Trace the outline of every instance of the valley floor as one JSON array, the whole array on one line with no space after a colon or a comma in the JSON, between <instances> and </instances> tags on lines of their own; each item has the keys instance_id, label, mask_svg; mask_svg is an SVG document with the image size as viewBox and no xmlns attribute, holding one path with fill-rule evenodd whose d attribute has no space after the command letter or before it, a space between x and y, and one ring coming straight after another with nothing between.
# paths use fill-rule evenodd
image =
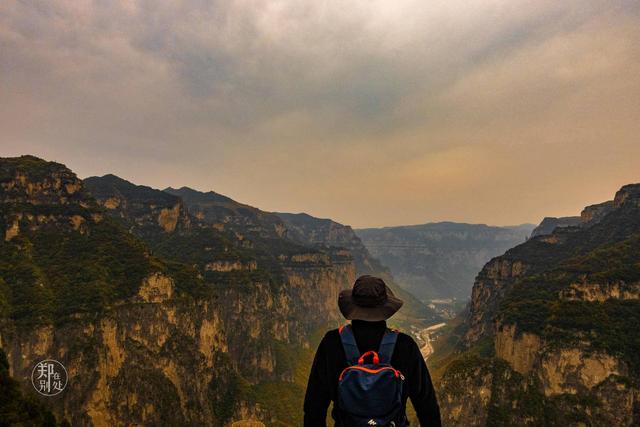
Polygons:
<instances>
[{"instance_id":1,"label":"valley floor","mask_svg":"<svg viewBox=\"0 0 640 427\"><path fill-rule=\"evenodd\" d=\"M426 361L433 352L433 348L432 344L433 338L433 334L440 329L447 325L444 323L440 323L435 325L430 326L421 330L418 334L422 342L424 342L421 348L421 353Z\"/></svg>"}]
</instances>

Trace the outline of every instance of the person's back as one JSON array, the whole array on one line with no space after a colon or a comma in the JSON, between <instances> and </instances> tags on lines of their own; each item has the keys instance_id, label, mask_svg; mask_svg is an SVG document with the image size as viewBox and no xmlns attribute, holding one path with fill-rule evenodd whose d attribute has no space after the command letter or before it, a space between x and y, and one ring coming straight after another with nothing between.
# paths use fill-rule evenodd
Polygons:
<instances>
[{"instance_id":1,"label":"person's back","mask_svg":"<svg viewBox=\"0 0 640 427\"><path fill-rule=\"evenodd\" d=\"M317 350L309 378L304 404L304 426L325 426L327 410L330 402L334 402L332 414L336 426L352 426L348 413L338 404L338 386L340 374L349 365L339 330L335 329L326 333ZM352 319L351 327L358 351L362 354L368 351L378 351L381 340L387 330L386 319L398 310L402 304L384 284L383 280L364 275L355 282L353 291L343 291L339 300L340 310L347 319ZM402 420L406 420L405 411L407 399L410 398L422 426L441 426L440 415L435 393L427 367L416 343L410 336L400 332L397 337L390 361L391 366L402 373L404 380L404 386L402 392L402 406L396 426L405 425Z\"/></svg>"}]
</instances>

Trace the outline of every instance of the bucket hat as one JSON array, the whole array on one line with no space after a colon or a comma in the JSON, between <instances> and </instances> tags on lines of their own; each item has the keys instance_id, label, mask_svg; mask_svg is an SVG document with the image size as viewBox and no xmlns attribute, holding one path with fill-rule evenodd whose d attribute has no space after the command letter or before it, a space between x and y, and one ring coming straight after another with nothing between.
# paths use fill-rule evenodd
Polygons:
<instances>
[{"instance_id":1,"label":"bucket hat","mask_svg":"<svg viewBox=\"0 0 640 427\"><path fill-rule=\"evenodd\" d=\"M354 283L352 289L347 289L340 292L338 298L338 304L340 311L346 319L351 320L379 321L388 319L399 310L403 303L401 299L397 298L381 278L368 275L362 275Z\"/></svg>"}]
</instances>

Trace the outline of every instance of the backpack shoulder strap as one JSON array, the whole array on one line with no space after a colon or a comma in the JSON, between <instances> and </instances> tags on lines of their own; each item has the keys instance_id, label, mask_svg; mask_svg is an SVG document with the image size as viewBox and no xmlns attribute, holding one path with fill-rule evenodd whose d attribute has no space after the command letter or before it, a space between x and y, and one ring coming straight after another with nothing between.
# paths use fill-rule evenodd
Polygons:
<instances>
[{"instance_id":1,"label":"backpack shoulder strap","mask_svg":"<svg viewBox=\"0 0 640 427\"><path fill-rule=\"evenodd\" d=\"M340 337L345 353L348 364L353 365L357 364L357 361L360 355L350 323L339 327L339 333Z\"/></svg>"},{"instance_id":2,"label":"backpack shoulder strap","mask_svg":"<svg viewBox=\"0 0 640 427\"><path fill-rule=\"evenodd\" d=\"M391 358L393 354L398 334L398 330L387 329L384 334L379 347L378 354L380 358L380 363L390 364Z\"/></svg>"}]
</instances>

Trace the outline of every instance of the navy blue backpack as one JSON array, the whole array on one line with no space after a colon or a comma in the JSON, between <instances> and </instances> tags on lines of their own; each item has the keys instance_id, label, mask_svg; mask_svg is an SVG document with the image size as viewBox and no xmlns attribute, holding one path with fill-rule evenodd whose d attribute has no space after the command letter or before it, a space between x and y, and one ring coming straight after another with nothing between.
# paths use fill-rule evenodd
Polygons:
<instances>
[{"instance_id":1,"label":"navy blue backpack","mask_svg":"<svg viewBox=\"0 0 640 427\"><path fill-rule=\"evenodd\" d=\"M382 339L378 352L368 351L361 355L357 345L350 325L345 325L339 329L341 340L346 356L348 365L339 376L337 405L346 418L347 425L356 427L385 426L391 426L402 427L406 425L406 419L402 410L402 395L404 376L389 364L392 356L397 338L398 332L387 329ZM365 359L371 356L372 363L365 363Z\"/></svg>"}]
</instances>

